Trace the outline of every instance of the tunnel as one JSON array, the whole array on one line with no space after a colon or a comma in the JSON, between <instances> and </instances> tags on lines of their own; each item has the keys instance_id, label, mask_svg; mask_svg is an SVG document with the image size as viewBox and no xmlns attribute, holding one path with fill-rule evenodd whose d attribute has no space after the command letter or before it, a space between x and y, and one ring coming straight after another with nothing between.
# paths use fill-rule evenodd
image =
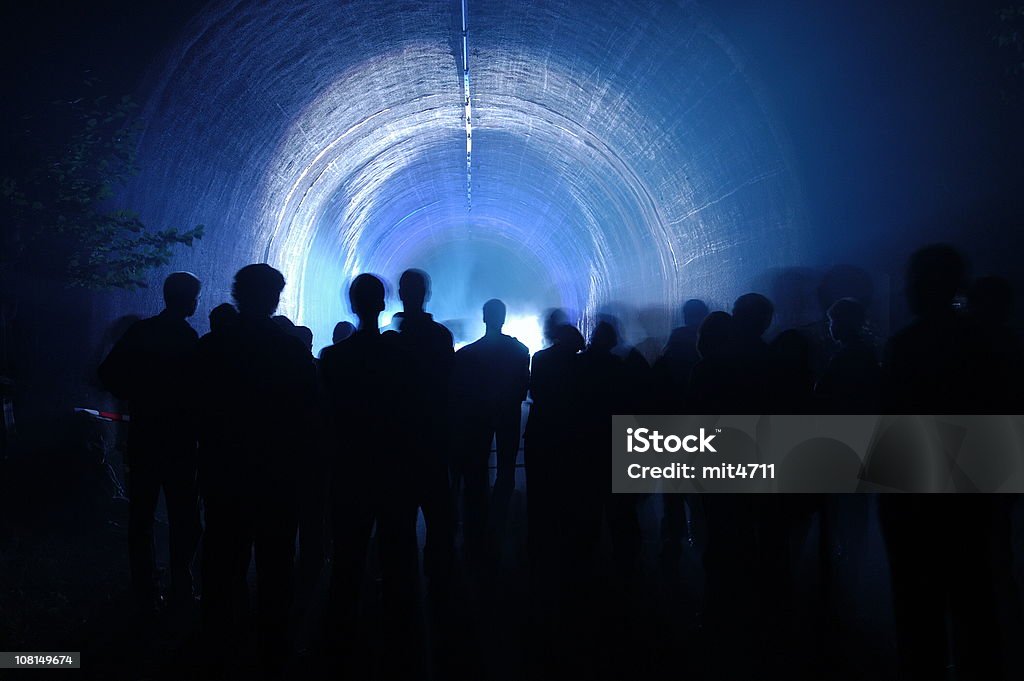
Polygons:
<instances>
[{"instance_id":1,"label":"tunnel","mask_svg":"<svg viewBox=\"0 0 1024 681\"><path fill-rule=\"evenodd\" d=\"M229 0L55 2L8 3L0 187L0 642L0 668L76 666L89 678L618 679L1024 679L1022 550L1024 533L1024 266L1024 0L971 3L663 0ZM386 281L381 328L350 310L348 288L364 272ZM398 282L409 267L431 275L430 321L399 299ZM492 297L508 304L503 330L481 319ZM364 323L347 341L331 343L338 321ZM366 278L364 312L381 290ZM570 323L544 329L553 307Z\"/></svg>"},{"instance_id":2,"label":"tunnel","mask_svg":"<svg viewBox=\"0 0 1024 681\"><path fill-rule=\"evenodd\" d=\"M229 299L231 273L248 262L269 262L287 277L280 312L314 329L317 348L329 342L334 322L353 318L343 293L358 272L374 272L392 283L406 267L423 267L434 279L430 311L452 325L458 342L472 336L481 303L492 296L507 300L511 331L537 346L537 317L549 306L568 308L586 328L607 305L676 307L691 294L725 305L763 271L801 262L807 242L797 183L787 151L787 142L743 59L700 5L690 2L469 0L213 3L196 16L152 68L144 87L139 168L126 192L145 224L162 227L206 226L203 240L177 257L173 267L195 272L204 282L204 309ZM400 304L392 294L384 323Z\"/></svg>"}]
</instances>

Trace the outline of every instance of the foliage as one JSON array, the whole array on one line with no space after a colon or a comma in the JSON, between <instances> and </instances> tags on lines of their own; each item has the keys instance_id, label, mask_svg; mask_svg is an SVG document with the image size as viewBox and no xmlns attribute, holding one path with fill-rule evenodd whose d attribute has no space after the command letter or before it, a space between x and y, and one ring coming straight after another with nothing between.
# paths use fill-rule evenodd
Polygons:
<instances>
[{"instance_id":1,"label":"foliage","mask_svg":"<svg viewBox=\"0 0 1024 681\"><path fill-rule=\"evenodd\" d=\"M189 246L203 235L203 225L186 230L170 229L148 230L135 212L115 207L116 193L136 171L136 152L141 125L135 114L137 106L128 95L118 98L100 96L56 103L70 124L71 134L52 151L43 153L43 161L23 171L18 179L4 178L0 183L0 194L7 205L3 253L0 257L0 269L5 276L29 273L66 282L67 286L97 289L146 287L146 273L169 263L177 246Z\"/></svg>"}]
</instances>

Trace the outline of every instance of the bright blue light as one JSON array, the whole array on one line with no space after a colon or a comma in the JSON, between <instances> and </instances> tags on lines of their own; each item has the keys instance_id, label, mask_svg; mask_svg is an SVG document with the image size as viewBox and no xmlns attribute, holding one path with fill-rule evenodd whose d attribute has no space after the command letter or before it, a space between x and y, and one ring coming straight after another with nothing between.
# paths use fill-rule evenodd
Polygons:
<instances>
[{"instance_id":1,"label":"bright blue light","mask_svg":"<svg viewBox=\"0 0 1024 681\"><path fill-rule=\"evenodd\" d=\"M543 329L539 318L535 315L510 316L506 321L503 332L516 338L528 348L531 355L544 347Z\"/></svg>"},{"instance_id":2,"label":"bright blue light","mask_svg":"<svg viewBox=\"0 0 1024 681\"><path fill-rule=\"evenodd\" d=\"M227 299L231 272L247 262L267 260L287 276L281 311L314 329L318 345L327 342L336 320L352 318L342 294L355 273L371 270L394 282L405 267L427 268L436 283L432 308L440 319L477 319L482 301L499 296L524 315L557 305L581 311L585 321L606 301L672 305L695 293L725 303L765 269L802 261L799 208L783 145L733 49L693 3L643 3L626 0L523 2L475 0L466 4L470 54L463 55L459 4L364 0L342 6L327 0L277 0L240 6L225 0L206 9L170 56L144 111L147 122L131 199L148 225L206 224L208 236L176 265L196 272L206 281L204 305ZM465 65L472 61L472 103L464 101ZM472 171L472 210L467 212L468 171Z\"/></svg>"}]
</instances>

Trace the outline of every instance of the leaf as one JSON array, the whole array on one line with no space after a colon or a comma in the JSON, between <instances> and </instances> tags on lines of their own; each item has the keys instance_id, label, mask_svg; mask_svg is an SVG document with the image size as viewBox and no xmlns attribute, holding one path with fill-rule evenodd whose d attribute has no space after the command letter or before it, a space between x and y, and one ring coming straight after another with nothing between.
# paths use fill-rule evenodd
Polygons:
<instances>
[{"instance_id":1,"label":"leaf","mask_svg":"<svg viewBox=\"0 0 1024 681\"><path fill-rule=\"evenodd\" d=\"M102 93L83 107L84 98L59 101L58 106L77 123L71 134L54 146L56 152L23 171L17 180L3 177L1 192L11 209L14 234L23 236L17 249L6 249L0 256L3 268L15 267L63 277L66 285L96 289L115 288L137 288L146 286L147 272L170 263L178 247L189 247L204 234L202 224L186 231L170 228L150 230L130 207L108 205L119 187L138 171L136 148L143 126L131 113L139 108L128 94L115 100ZM84 84L91 88L98 81L88 77Z\"/></svg>"}]
</instances>

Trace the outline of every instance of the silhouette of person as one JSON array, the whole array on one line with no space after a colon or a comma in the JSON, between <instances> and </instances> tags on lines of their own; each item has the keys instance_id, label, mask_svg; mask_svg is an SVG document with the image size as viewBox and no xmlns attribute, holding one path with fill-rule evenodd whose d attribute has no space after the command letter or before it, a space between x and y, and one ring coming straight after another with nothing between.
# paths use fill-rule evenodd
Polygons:
<instances>
[{"instance_id":1,"label":"silhouette of person","mask_svg":"<svg viewBox=\"0 0 1024 681\"><path fill-rule=\"evenodd\" d=\"M826 414L879 414L881 407L881 369L876 350L866 328L866 308L858 299L847 297L835 301L827 310L827 332L832 346L837 349L829 360L815 386L816 411ZM866 494L829 494L825 495L804 495L819 513L819 553L819 574L823 599L828 601L834 577L842 564L835 557L843 555L858 556L862 551L867 534L868 517L873 500ZM810 517L805 519L804 529L810 530Z\"/></svg>"},{"instance_id":2,"label":"silhouette of person","mask_svg":"<svg viewBox=\"0 0 1024 681\"><path fill-rule=\"evenodd\" d=\"M840 299L851 298L861 303L866 311L870 309L875 297L875 288L870 274L860 267L847 264L840 264L830 268L822 275L815 292L821 315L819 319L798 327L810 343L813 371L818 377L824 372L830 359L838 352L839 348L829 331L830 324L827 313L830 307ZM872 345L877 343L866 316L862 334L865 340Z\"/></svg>"},{"instance_id":3,"label":"silhouette of person","mask_svg":"<svg viewBox=\"0 0 1024 681\"><path fill-rule=\"evenodd\" d=\"M653 366L663 354L667 341L668 336L662 333L662 329L669 332L670 320L670 312L665 308L657 306L648 306L639 310L637 314L637 321L642 332L642 338L635 346L636 350L641 354L649 366Z\"/></svg>"},{"instance_id":4,"label":"silhouette of person","mask_svg":"<svg viewBox=\"0 0 1024 681\"><path fill-rule=\"evenodd\" d=\"M238 313L235 307L229 303L222 303L211 310L209 314L209 321L211 333L226 329L236 323L238 318Z\"/></svg>"},{"instance_id":5,"label":"silhouette of person","mask_svg":"<svg viewBox=\"0 0 1024 681\"><path fill-rule=\"evenodd\" d=\"M791 544L802 545L811 526L814 514L825 510L830 495L778 493L778 494L754 495L758 536L758 561L767 579L760 595L764 626L774 635L773 644L785 638L778 634L791 623L787 620L793 595L793 573ZM805 333L795 329L787 329L774 338L769 345L772 379L770 398L773 413L798 415L815 413L814 386L811 345ZM823 577L827 578L824 567L819 564ZM770 419L762 419L760 424L770 424ZM820 528L825 533L826 525L823 519Z\"/></svg>"},{"instance_id":6,"label":"silhouette of person","mask_svg":"<svg viewBox=\"0 0 1024 681\"><path fill-rule=\"evenodd\" d=\"M734 410L737 402L736 397L741 388L736 356L737 337L735 320L729 313L717 311L709 314L700 325L696 345L699 359L694 366L690 380L688 401L696 414L727 414Z\"/></svg>"},{"instance_id":7,"label":"silhouette of person","mask_svg":"<svg viewBox=\"0 0 1024 681\"><path fill-rule=\"evenodd\" d=\"M572 668L577 669L594 655L593 644L605 622L625 619L632 577L638 560L641 542L637 505L639 495L611 493L611 468L612 414L631 414L630 376L625 360L614 352L619 342L614 318L604 317L593 328L589 344L583 352L572 357L571 407L573 416L560 426L569 432L570 444L560 452L566 470L572 473L571 483L560 511L561 547L558 553L559 587L556 601L562 608L556 620L566 629L558 643ZM603 585L600 579L602 559L601 539L606 531L610 542L611 584Z\"/></svg>"},{"instance_id":8,"label":"silhouette of person","mask_svg":"<svg viewBox=\"0 0 1024 681\"><path fill-rule=\"evenodd\" d=\"M320 408L321 400L317 399L295 425L296 444L304 453L304 464L299 473L298 485L301 491L297 498L297 517L299 556L299 569L301 593L298 601L300 609L304 608L319 579L326 555L326 516L328 464L325 452L325 438L324 417ZM312 353L314 338L312 331L308 326L297 325L285 315L276 315L271 318L290 336L298 340L307 351ZM314 368L318 368L319 358L312 358Z\"/></svg>"},{"instance_id":9,"label":"silhouette of person","mask_svg":"<svg viewBox=\"0 0 1024 681\"><path fill-rule=\"evenodd\" d=\"M309 327L301 325L296 325L289 317L282 315L275 315L271 319L281 327L287 334L300 342L312 356L312 351L314 340L314 336L312 331ZM317 361L314 357L313 361L315 365Z\"/></svg>"},{"instance_id":10,"label":"silhouette of person","mask_svg":"<svg viewBox=\"0 0 1024 681\"><path fill-rule=\"evenodd\" d=\"M566 310L559 308L552 308L547 310L544 318L543 331L544 342L549 347L555 344L558 340L558 335L563 326L570 325L569 316Z\"/></svg>"},{"instance_id":11,"label":"silhouette of person","mask_svg":"<svg viewBox=\"0 0 1024 681\"><path fill-rule=\"evenodd\" d=\"M205 504L206 531L203 546L203 625L213 666L228 664L242 633L235 617L244 606L246 573L254 550L259 592L257 618L262 673L271 678L281 676L287 655L286 631L291 595L297 516L297 474L306 464L302 429L315 397L315 372L308 350L271 318L286 282L280 272L263 263L245 266L236 273L231 291L240 316L235 325L200 339L195 358L200 410L200 482Z\"/></svg>"},{"instance_id":12,"label":"silhouette of person","mask_svg":"<svg viewBox=\"0 0 1024 681\"><path fill-rule=\"evenodd\" d=\"M739 297L734 304L732 314L734 320L736 363L744 388L736 394L735 413L750 414L766 414L770 412L769 405L774 387L773 365L768 346L762 337L772 323L774 307L769 299L758 293L749 293Z\"/></svg>"},{"instance_id":13,"label":"silhouette of person","mask_svg":"<svg viewBox=\"0 0 1024 681\"><path fill-rule=\"evenodd\" d=\"M296 325L294 333L295 336L312 355L312 353L314 338L313 332L309 327L301 325Z\"/></svg>"},{"instance_id":14,"label":"silhouette of person","mask_svg":"<svg viewBox=\"0 0 1024 681\"><path fill-rule=\"evenodd\" d=\"M177 604L189 603L194 597L191 568L200 534L196 463L196 432L190 415L193 387L187 379L186 370L196 348L198 335L186 320L195 313L201 286L197 278L188 272L176 272L167 277L163 285L164 310L157 315L134 323L114 346L99 368L99 380L115 396L128 402L132 420L129 427L127 461L127 477L129 501L129 559L134 597L139 614L144 617L153 616L159 598L155 569L153 525L159 494L163 490L167 509L170 540L171 596Z\"/></svg>"},{"instance_id":15,"label":"silhouette of person","mask_svg":"<svg viewBox=\"0 0 1024 681\"><path fill-rule=\"evenodd\" d=\"M471 553L482 548L484 520L489 518L497 539L502 535L508 506L515 486L515 468L521 433L522 407L529 385L529 350L516 339L502 333L507 308L501 300L491 299L483 305L483 319L486 329L482 338L461 348L456 354L454 385L457 415L465 430L465 447L457 461L455 479L461 478L464 485L465 548ZM487 468L492 440L496 445L497 473L492 495L490 513L486 507Z\"/></svg>"},{"instance_id":16,"label":"silhouette of person","mask_svg":"<svg viewBox=\"0 0 1024 681\"><path fill-rule=\"evenodd\" d=\"M270 318L290 335L294 336L296 326L290 318L284 315L275 315Z\"/></svg>"},{"instance_id":17,"label":"silhouette of person","mask_svg":"<svg viewBox=\"0 0 1024 681\"><path fill-rule=\"evenodd\" d=\"M784 584L774 581L784 573L779 558L784 546L778 538L784 526L779 505L773 495L731 494L713 493L701 495L700 501L707 528L707 537L703 560L705 574L707 625L712 645L723 647L714 654L731 676L747 675L762 665L772 646L765 635L765 624L774 621L782 628L781 613L775 607L786 590ZM757 294L749 294L737 300L733 315L718 311L710 313L700 327L697 344L700 361L695 365L691 382L691 403L695 414L760 414L768 402L770 356L768 346L760 338L770 324L772 313L771 302ZM734 640L750 640L758 642L739 653L724 654Z\"/></svg>"},{"instance_id":18,"label":"silhouette of person","mask_svg":"<svg viewBox=\"0 0 1024 681\"><path fill-rule=\"evenodd\" d=\"M930 679L942 677L947 658L947 613L953 630L953 656L965 678L999 679L1002 675L994 599L991 544L994 530L993 510L990 494L880 494L879 519L889 558L897 633L900 679ZM888 341L883 360L883 398L887 414L968 414L984 401L983 355L986 348L980 334L955 310L952 302L966 280L967 264L959 253L947 244L923 247L911 256L906 273L906 290L914 321Z\"/></svg>"},{"instance_id":19,"label":"silhouette of person","mask_svg":"<svg viewBox=\"0 0 1024 681\"><path fill-rule=\"evenodd\" d=\"M805 335L796 329L788 329L779 334L769 345L770 360L772 367L774 384L771 389L772 411L778 414L806 414L813 413L814 407L813 393L814 389L814 376L811 364L812 359L811 346Z\"/></svg>"},{"instance_id":20,"label":"silhouette of person","mask_svg":"<svg viewBox=\"0 0 1024 681\"><path fill-rule=\"evenodd\" d=\"M335 326L332 332L332 344L336 344L349 337L355 332L355 327L351 322L345 321L340 321ZM323 349L320 352L320 357L322 357Z\"/></svg>"},{"instance_id":21,"label":"silhouette of person","mask_svg":"<svg viewBox=\"0 0 1024 681\"><path fill-rule=\"evenodd\" d=\"M922 248L911 257L906 277L908 303L915 318L913 322L890 339L885 349L884 366L887 413L970 413L984 398L981 381L976 371L982 348L976 333L967 320L954 310L953 299L965 284L967 263L951 246L938 245Z\"/></svg>"},{"instance_id":22,"label":"silhouette of person","mask_svg":"<svg viewBox=\"0 0 1024 681\"><path fill-rule=\"evenodd\" d=\"M335 326L332 333L332 344L335 344L344 340L353 334L355 330L355 326L351 322L345 321L340 321Z\"/></svg>"},{"instance_id":23,"label":"silhouette of person","mask_svg":"<svg viewBox=\"0 0 1024 681\"><path fill-rule=\"evenodd\" d=\"M1002 277L987 276L976 279L968 289L967 304L971 322L980 335L985 348L980 371L986 403L977 406L990 414L1021 414L1024 407L1024 348L1017 332L1008 325L1014 303L1014 293L1009 282ZM991 531L993 550L993 590L1003 596L1007 635L1010 639L1024 632L1024 620L1014 568L1012 519L1020 502L1021 494L998 494L993 500Z\"/></svg>"},{"instance_id":24,"label":"silhouette of person","mask_svg":"<svg viewBox=\"0 0 1024 681\"><path fill-rule=\"evenodd\" d=\"M620 342L614 323L604 320L595 325L588 348L576 358L577 374L575 402L578 410L576 421L579 435L577 455L580 460L572 462L576 469L585 472L580 479L582 502L578 508L584 515L578 521L577 527L582 555L573 556L578 563L588 563L599 543L602 527L607 524L612 544L612 560L616 578L624 583L632 574L640 550L640 531L636 507L637 495L611 493L611 423L613 414L630 414L634 396L630 394L631 378L626 362L612 351ZM586 571L580 564L577 569Z\"/></svg>"},{"instance_id":25,"label":"silhouette of person","mask_svg":"<svg viewBox=\"0 0 1024 681\"><path fill-rule=\"evenodd\" d=\"M547 568L555 558L558 541L562 533L560 500L570 482L568 455L572 446L571 427L575 393L574 389L576 358L585 345L582 334L574 327L562 321L567 318L563 311L555 309L545 320L545 330L550 346L535 353L532 359L529 392L532 402L524 435L524 462L527 479L527 515L530 558L536 564L543 562Z\"/></svg>"},{"instance_id":26,"label":"silhouette of person","mask_svg":"<svg viewBox=\"0 0 1024 681\"><path fill-rule=\"evenodd\" d=\"M385 285L372 274L359 274L349 287L349 300L360 325L351 336L323 350L320 369L335 434L331 494L334 549L332 565L331 606L343 651L350 653L357 616L358 599L374 524L382 581L382 595L389 643L401 647L410 644L416 563L414 459L418 455L406 421L410 408L404 383L411 372L397 332L379 332L379 316L385 307ZM398 650L396 655L389 655L390 663L411 663L412 655L406 650Z\"/></svg>"},{"instance_id":27,"label":"silhouette of person","mask_svg":"<svg viewBox=\"0 0 1024 681\"><path fill-rule=\"evenodd\" d=\"M454 347L452 333L423 309L431 294L429 275L421 270L409 269L400 276L399 294L404 310L395 315L399 326L399 342L405 353L408 373L402 377L408 410L403 416L406 420L406 427L413 436L418 451L413 461L417 501L423 512L426 529L424 552L424 572L435 584L449 575L454 548L454 511L449 479L448 449L451 437L447 399L454 365Z\"/></svg>"},{"instance_id":28,"label":"silhouette of person","mask_svg":"<svg viewBox=\"0 0 1024 681\"><path fill-rule=\"evenodd\" d=\"M1014 302L1013 290L1009 282L1000 277L989 276L976 279L968 289L967 304L970 320L985 347L982 358L981 374L983 402L976 405L977 409L996 414L1019 414L1023 404L1021 387L1024 382L1024 371L1021 340L1015 331L1008 325Z\"/></svg>"},{"instance_id":29,"label":"silhouette of person","mask_svg":"<svg viewBox=\"0 0 1024 681\"><path fill-rule=\"evenodd\" d=\"M526 486L527 547L530 570L532 604L529 631L534 644L543 650L564 636L557 608L562 605L561 562L564 541L574 541L571 517L575 495L566 492L575 488L575 481L571 479L571 465L576 447L574 428L575 371L578 354L586 346L582 334L567 322L568 316L563 310L549 310L544 321L544 336L548 346L532 356L529 393L531 402L523 439L523 452Z\"/></svg>"},{"instance_id":30,"label":"silhouette of person","mask_svg":"<svg viewBox=\"0 0 1024 681\"><path fill-rule=\"evenodd\" d=\"M301 492L298 498L298 509L299 566L300 582L304 593L300 603L305 607L307 598L315 587L321 574L326 556L326 517L328 486L328 462L326 454L326 432L321 400L317 398L297 425L296 440L305 453L305 465L300 474L299 485ZM293 325L285 330L298 340L311 356L314 340L313 332L308 326ZM314 366L318 368L319 360L313 357Z\"/></svg>"},{"instance_id":31,"label":"silhouette of person","mask_svg":"<svg viewBox=\"0 0 1024 681\"><path fill-rule=\"evenodd\" d=\"M598 316L599 321L605 321L610 324L615 332L617 342L612 352L623 360L623 399L622 408L627 410L623 413L647 414L658 412L655 408L658 404L654 391L654 383L652 369L646 358L640 350L626 341L621 322L618 317L608 314L602 314Z\"/></svg>"},{"instance_id":32,"label":"silhouette of person","mask_svg":"<svg viewBox=\"0 0 1024 681\"><path fill-rule=\"evenodd\" d=\"M769 415L781 407L790 411L799 405L783 404L784 399L809 404L813 383L808 366L810 360L807 343L796 332L783 334L774 352L763 338L774 318L774 304L766 297L757 293L748 293L738 297L733 306L733 317L736 382L732 386L732 395L723 395L735 414ZM762 591L761 616L783 607L781 601L787 594L785 581L788 577L787 547L789 528L787 502L781 495L759 495L755 498L741 499L735 495L721 495L713 501L720 514L722 506L734 504L738 522L753 521L756 525L756 535L747 549L753 549L763 568L762 573L773 586ZM716 521L716 529L709 528L709 538L713 531L720 535L728 531L724 525ZM717 390L729 389L729 382L725 381ZM775 603L766 607L764 599L774 599Z\"/></svg>"},{"instance_id":33,"label":"silhouette of person","mask_svg":"<svg viewBox=\"0 0 1024 681\"><path fill-rule=\"evenodd\" d=\"M697 350L697 339L700 326L709 313L708 307L704 301L697 299L689 299L682 306L683 325L672 330L663 353L655 362L652 369L657 403L657 412L668 414L682 414L687 412L690 382L694 367L701 358ZM662 558L671 564L681 556L683 539L687 532L687 517L686 512L687 494L662 494L663 516L661 528Z\"/></svg>"},{"instance_id":34,"label":"silhouette of person","mask_svg":"<svg viewBox=\"0 0 1024 681\"><path fill-rule=\"evenodd\" d=\"M864 305L852 298L844 298L837 301L827 310L829 335L839 348L833 356L815 386L815 395L823 412L829 414L879 414L881 394L881 369L875 349L865 336L864 330L866 319Z\"/></svg>"},{"instance_id":35,"label":"silhouette of person","mask_svg":"<svg viewBox=\"0 0 1024 681\"><path fill-rule=\"evenodd\" d=\"M656 379L665 413L683 413L686 407L685 400L693 368L700 359L697 349L697 337L700 326L709 313L707 305L699 299L689 299L683 306L683 325L673 329L662 355L654 364Z\"/></svg>"}]
</instances>

